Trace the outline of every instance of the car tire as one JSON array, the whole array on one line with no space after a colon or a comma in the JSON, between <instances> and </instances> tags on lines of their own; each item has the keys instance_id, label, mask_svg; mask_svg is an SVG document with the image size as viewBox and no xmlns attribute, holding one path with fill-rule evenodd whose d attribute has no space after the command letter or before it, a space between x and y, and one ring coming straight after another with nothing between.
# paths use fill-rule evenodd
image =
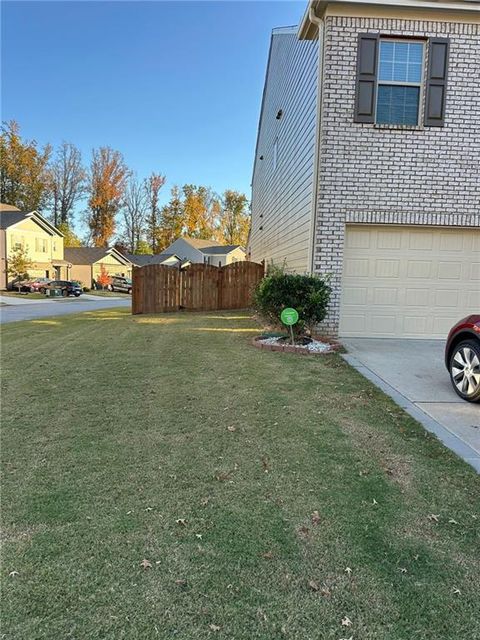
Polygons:
<instances>
[{"instance_id":1,"label":"car tire","mask_svg":"<svg viewBox=\"0 0 480 640\"><path fill-rule=\"evenodd\" d=\"M81 293L77 292L73 294L75 295L74 296L78 298L80 295L80 294Z\"/></svg>"},{"instance_id":2,"label":"car tire","mask_svg":"<svg viewBox=\"0 0 480 640\"><path fill-rule=\"evenodd\" d=\"M455 346L450 359L449 370L453 388L460 397L469 402L480 402L480 342L473 340L467 340L461 342Z\"/></svg>"}]
</instances>

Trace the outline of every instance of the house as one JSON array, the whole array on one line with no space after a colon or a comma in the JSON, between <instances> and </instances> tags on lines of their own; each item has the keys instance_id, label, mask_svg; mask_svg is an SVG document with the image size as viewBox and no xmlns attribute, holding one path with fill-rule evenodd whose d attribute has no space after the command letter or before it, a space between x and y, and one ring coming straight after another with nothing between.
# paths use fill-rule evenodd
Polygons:
<instances>
[{"instance_id":1,"label":"house","mask_svg":"<svg viewBox=\"0 0 480 640\"><path fill-rule=\"evenodd\" d=\"M223 245L216 241L181 237L174 241L165 251L165 253L178 255L182 260L186 260L192 263L203 263L215 266L224 266L236 262L243 261L247 258L244 249L239 245Z\"/></svg>"},{"instance_id":2,"label":"house","mask_svg":"<svg viewBox=\"0 0 480 640\"><path fill-rule=\"evenodd\" d=\"M83 286L91 287L98 278L103 269L109 276L118 275L124 275L131 278L132 264L122 253L113 248L91 247L71 247L65 249L65 258L71 265L71 279L81 282Z\"/></svg>"},{"instance_id":3,"label":"house","mask_svg":"<svg viewBox=\"0 0 480 640\"><path fill-rule=\"evenodd\" d=\"M272 33L258 133L252 184L252 222L248 251L254 261L272 261L296 272L329 274L333 292L328 315L321 329L332 335L390 337L445 337L453 322L480 308L480 3L463 0L311 0L299 29L276 29Z\"/></svg>"},{"instance_id":4,"label":"house","mask_svg":"<svg viewBox=\"0 0 480 640\"><path fill-rule=\"evenodd\" d=\"M32 263L27 273L32 277L69 278L69 264L64 259L63 234L42 216L37 211L23 212L17 208L1 203L0 208L0 289L6 289L8 284L14 279L13 275L8 273L9 265L9 260L16 249L24 249L27 259Z\"/></svg>"},{"instance_id":5,"label":"house","mask_svg":"<svg viewBox=\"0 0 480 640\"><path fill-rule=\"evenodd\" d=\"M160 264L166 266L179 266L181 259L174 254L166 253L157 254L139 254L123 253L134 266L144 266L152 264Z\"/></svg>"}]
</instances>

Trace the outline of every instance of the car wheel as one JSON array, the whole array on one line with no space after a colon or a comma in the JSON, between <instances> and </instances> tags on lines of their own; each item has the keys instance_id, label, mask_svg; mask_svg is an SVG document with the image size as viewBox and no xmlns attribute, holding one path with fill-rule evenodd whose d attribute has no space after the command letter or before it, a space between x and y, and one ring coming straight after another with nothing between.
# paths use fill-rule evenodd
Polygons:
<instances>
[{"instance_id":1,"label":"car wheel","mask_svg":"<svg viewBox=\"0 0 480 640\"><path fill-rule=\"evenodd\" d=\"M451 357L449 370L453 386L458 395L464 399L471 402L476 402L480 401L480 344L473 340L468 340L460 343L455 347Z\"/></svg>"},{"instance_id":2,"label":"car wheel","mask_svg":"<svg viewBox=\"0 0 480 640\"><path fill-rule=\"evenodd\" d=\"M74 295L75 297L79 297L80 295L79 291L78 293L77 291Z\"/></svg>"}]
</instances>

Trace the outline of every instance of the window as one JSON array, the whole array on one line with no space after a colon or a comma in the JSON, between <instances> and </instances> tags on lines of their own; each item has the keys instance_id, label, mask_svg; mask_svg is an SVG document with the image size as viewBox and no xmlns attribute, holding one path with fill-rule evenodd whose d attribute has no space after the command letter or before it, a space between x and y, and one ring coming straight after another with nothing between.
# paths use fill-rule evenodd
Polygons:
<instances>
[{"instance_id":1,"label":"window","mask_svg":"<svg viewBox=\"0 0 480 640\"><path fill-rule=\"evenodd\" d=\"M419 121L419 114L421 99L421 90L423 79L424 53L424 42L412 41L401 41L386 39L379 42L378 83L376 113L375 121L379 124L417 125Z\"/></svg>"},{"instance_id":2,"label":"window","mask_svg":"<svg viewBox=\"0 0 480 640\"><path fill-rule=\"evenodd\" d=\"M36 252L45 253L47 252L47 241L46 239L36 238L35 241L35 248Z\"/></svg>"},{"instance_id":3,"label":"window","mask_svg":"<svg viewBox=\"0 0 480 640\"><path fill-rule=\"evenodd\" d=\"M447 90L450 42L448 38L431 38L420 40L381 37L378 33L362 33L358 34L356 84L354 110L354 122L363 124L398 125L419 125L422 120L424 125L430 127L444 127L446 118ZM428 65L424 62L428 56Z\"/></svg>"}]
</instances>

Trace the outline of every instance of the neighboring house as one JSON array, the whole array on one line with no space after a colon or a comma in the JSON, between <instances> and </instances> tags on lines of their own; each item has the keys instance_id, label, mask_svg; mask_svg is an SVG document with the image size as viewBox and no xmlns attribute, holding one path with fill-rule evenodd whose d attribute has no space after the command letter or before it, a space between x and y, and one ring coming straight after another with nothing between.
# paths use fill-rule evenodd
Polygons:
<instances>
[{"instance_id":1,"label":"neighboring house","mask_svg":"<svg viewBox=\"0 0 480 640\"><path fill-rule=\"evenodd\" d=\"M103 268L108 275L123 275L127 277L131 277L132 263L126 257L114 248L84 247L72 247L70 248L65 248L65 259L71 263L71 279L81 282L83 286L92 287L93 282L97 280Z\"/></svg>"},{"instance_id":2,"label":"neighboring house","mask_svg":"<svg viewBox=\"0 0 480 640\"><path fill-rule=\"evenodd\" d=\"M5 289L10 282L14 279L13 275L8 273L9 261L15 249L21 248L25 250L26 256L31 263L28 273L30 277L69 278L69 264L64 259L63 234L37 212L24 212L8 205L0 204L0 289Z\"/></svg>"},{"instance_id":3,"label":"neighboring house","mask_svg":"<svg viewBox=\"0 0 480 640\"><path fill-rule=\"evenodd\" d=\"M144 266L152 264L159 264L167 266L179 266L181 259L174 254L167 253L153 254L138 254L124 253L125 257L135 266Z\"/></svg>"},{"instance_id":4,"label":"neighboring house","mask_svg":"<svg viewBox=\"0 0 480 640\"><path fill-rule=\"evenodd\" d=\"M215 266L224 266L235 262L244 261L246 257L244 249L239 245L223 245L217 241L188 238L179 238L170 245L165 251L165 253L178 255L184 261L188 261L192 263L203 263Z\"/></svg>"},{"instance_id":5,"label":"neighboring house","mask_svg":"<svg viewBox=\"0 0 480 640\"><path fill-rule=\"evenodd\" d=\"M315 0L310 3L296 36L291 29L273 31L258 136L252 187L252 224L248 249L252 259L285 263L291 271L330 274L333 293L323 331L344 336L411 337L444 337L455 320L480 309L480 3L467 1L393 0Z\"/></svg>"}]
</instances>

